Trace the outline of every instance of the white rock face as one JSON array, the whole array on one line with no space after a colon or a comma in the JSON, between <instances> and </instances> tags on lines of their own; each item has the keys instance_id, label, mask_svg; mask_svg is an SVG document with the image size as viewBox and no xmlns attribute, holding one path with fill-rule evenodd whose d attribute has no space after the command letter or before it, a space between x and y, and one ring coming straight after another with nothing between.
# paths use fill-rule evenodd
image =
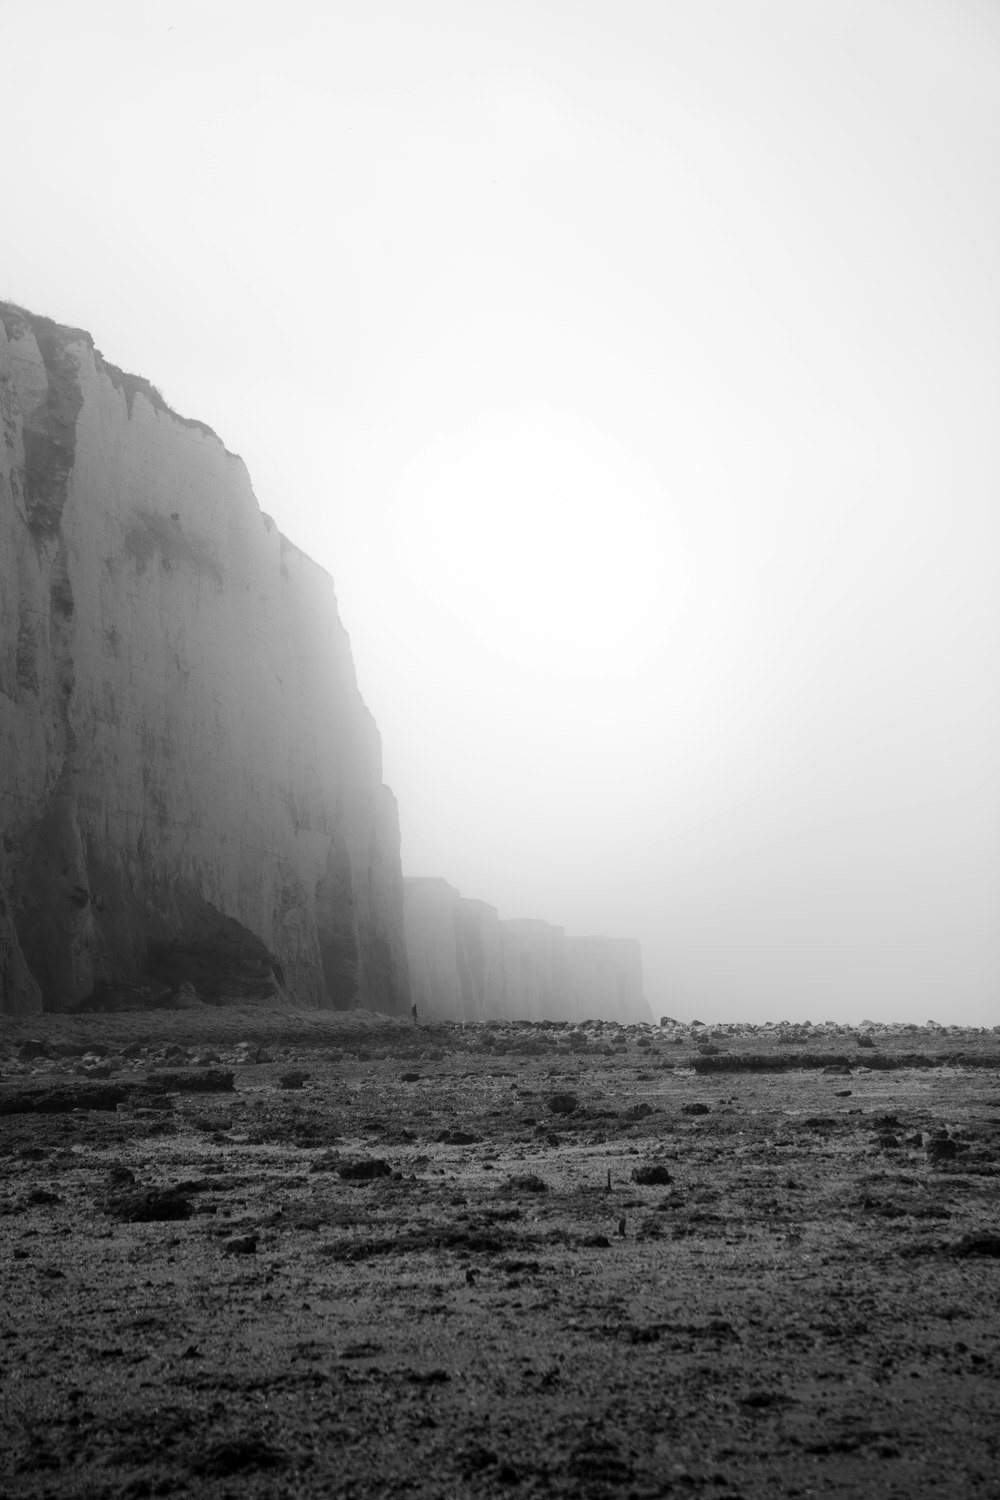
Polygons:
<instances>
[{"instance_id":1,"label":"white rock face","mask_svg":"<svg viewBox=\"0 0 1000 1500\"><path fill-rule=\"evenodd\" d=\"M609 1019L625 1023L650 1022L651 1012L643 994L641 951L637 940L596 937L566 937L564 929L533 919L500 921L496 909L480 901L467 899L441 878L405 878L404 883L405 927L412 991L420 1019L461 1021Z\"/></svg>"},{"instance_id":2,"label":"white rock face","mask_svg":"<svg viewBox=\"0 0 1000 1500\"><path fill-rule=\"evenodd\" d=\"M170 414L151 387L105 363L86 334L0 307L0 1009L63 1009L110 985L192 983L210 998L257 994L330 1008L361 1004L393 1014L409 1007L396 807L381 779L380 737L360 695L330 576L283 538L257 505L245 467L205 426Z\"/></svg>"}]
</instances>

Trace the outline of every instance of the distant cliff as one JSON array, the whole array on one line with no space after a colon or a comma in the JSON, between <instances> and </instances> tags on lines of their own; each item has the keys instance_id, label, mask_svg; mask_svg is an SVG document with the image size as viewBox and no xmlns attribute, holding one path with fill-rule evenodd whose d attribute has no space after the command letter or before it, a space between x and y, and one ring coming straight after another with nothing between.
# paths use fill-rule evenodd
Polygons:
<instances>
[{"instance_id":1,"label":"distant cliff","mask_svg":"<svg viewBox=\"0 0 1000 1500\"><path fill-rule=\"evenodd\" d=\"M490 1019L571 1020L598 1018L623 1022L649 1022L651 1013L643 994L641 951L636 940L595 937L567 937L563 929L538 920L500 920L496 910L482 901L463 898L457 890L440 878L409 878L404 881L405 926L412 991L421 1019L479 1021Z\"/></svg>"},{"instance_id":2,"label":"distant cliff","mask_svg":"<svg viewBox=\"0 0 1000 1500\"><path fill-rule=\"evenodd\" d=\"M360 695L330 576L288 542L258 508L245 467L205 425L172 414L153 387L105 362L86 334L0 304L0 992L0 1010L52 1010L160 994L186 979L208 1000L255 996L339 1008L361 1003L392 1014L409 1006L396 807L381 779L380 737Z\"/></svg>"}]
</instances>

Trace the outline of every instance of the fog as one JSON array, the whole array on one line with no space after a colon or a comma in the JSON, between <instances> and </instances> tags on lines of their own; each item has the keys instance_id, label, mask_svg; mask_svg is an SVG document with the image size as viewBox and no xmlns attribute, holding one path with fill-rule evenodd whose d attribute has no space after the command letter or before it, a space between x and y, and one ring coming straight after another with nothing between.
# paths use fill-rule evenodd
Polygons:
<instances>
[{"instance_id":1,"label":"fog","mask_svg":"<svg viewBox=\"0 0 1000 1500\"><path fill-rule=\"evenodd\" d=\"M1000 9L990 0L453 0L366 0L362 3L40 2L3 15L5 144L0 295L91 331L107 358L156 382L174 408L208 422L247 461L262 508L334 575L364 694L382 731L386 778L399 796L405 873L439 875L511 916L538 915L576 932L640 938L652 1013L695 1018L1000 1022Z\"/></svg>"}]
</instances>

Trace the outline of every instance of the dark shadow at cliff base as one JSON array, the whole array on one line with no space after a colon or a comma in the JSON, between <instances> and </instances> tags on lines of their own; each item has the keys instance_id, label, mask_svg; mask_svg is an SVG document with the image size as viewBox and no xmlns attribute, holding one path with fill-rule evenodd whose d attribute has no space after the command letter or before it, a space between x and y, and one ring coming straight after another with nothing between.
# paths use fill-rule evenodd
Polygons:
<instances>
[{"instance_id":1,"label":"dark shadow at cliff base","mask_svg":"<svg viewBox=\"0 0 1000 1500\"><path fill-rule=\"evenodd\" d=\"M147 939L143 968L138 974L105 974L96 978L91 991L72 1008L79 1012L186 1008L199 1003L218 1006L261 1003L290 1004L281 965L255 933L200 899L188 897L182 904L184 921L178 932Z\"/></svg>"},{"instance_id":2,"label":"dark shadow at cliff base","mask_svg":"<svg viewBox=\"0 0 1000 1500\"><path fill-rule=\"evenodd\" d=\"M149 979L174 990L185 981L193 986L202 1000L215 1004L281 999L284 991L284 978L277 960L254 934L233 919L216 914L217 924L212 931L180 942L149 942L144 975Z\"/></svg>"}]
</instances>

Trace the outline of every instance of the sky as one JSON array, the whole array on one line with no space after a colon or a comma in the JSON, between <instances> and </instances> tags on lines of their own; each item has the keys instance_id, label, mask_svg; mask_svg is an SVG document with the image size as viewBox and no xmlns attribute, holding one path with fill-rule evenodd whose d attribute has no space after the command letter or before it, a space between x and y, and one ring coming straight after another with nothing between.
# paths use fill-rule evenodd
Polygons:
<instances>
[{"instance_id":1,"label":"sky","mask_svg":"<svg viewBox=\"0 0 1000 1500\"><path fill-rule=\"evenodd\" d=\"M247 462L262 509L334 576L364 695L382 731L386 779L399 797L404 873L440 875L509 916L537 915L575 932L640 938L651 1011L687 1020L883 1020L1000 1025L1000 5L985 0L91 0L0 1L7 142L0 219L0 296L90 331L108 359L155 382L175 409L209 423Z\"/></svg>"}]
</instances>

